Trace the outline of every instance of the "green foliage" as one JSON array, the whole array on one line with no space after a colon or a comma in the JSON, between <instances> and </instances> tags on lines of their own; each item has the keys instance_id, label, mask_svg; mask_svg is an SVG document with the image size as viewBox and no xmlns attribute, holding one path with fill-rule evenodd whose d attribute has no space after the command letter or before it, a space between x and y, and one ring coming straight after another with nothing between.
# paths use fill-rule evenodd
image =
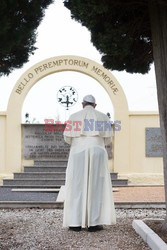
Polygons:
<instances>
[{"instance_id":1,"label":"green foliage","mask_svg":"<svg viewBox=\"0 0 167 250\"><path fill-rule=\"evenodd\" d=\"M153 53L150 22L149 19L149 12L147 4L147 0L137 0L139 1L131 0L65 0L64 4L71 12L72 17L88 28L91 33L91 40L93 44L102 55L102 61L104 66L109 69L121 71L124 70L131 73L145 73L149 71L151 63L153 62Z\"/></svg>"},{"instance_id":2,"label":"green foliage","mask_svg":"<svg viewBox=\"0 0 167 250\"><path fill-rule=\"evenodd\" d=\"M0 75L7 75L15 68L19 68L23 66L23 64L27 62L29 57L35 50L34 44L36 40L36 30L42 19L44 15L44 11L53 0L10 0L1 0L0 3L0 64Z\"/></svg>"}]
</instances>

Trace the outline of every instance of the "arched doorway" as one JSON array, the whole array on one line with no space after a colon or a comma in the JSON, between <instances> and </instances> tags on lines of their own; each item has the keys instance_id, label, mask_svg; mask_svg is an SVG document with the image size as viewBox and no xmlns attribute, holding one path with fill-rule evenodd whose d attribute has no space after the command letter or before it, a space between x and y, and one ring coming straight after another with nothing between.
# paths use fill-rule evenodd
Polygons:
<instances>
[{"instance_id":1,"label":"arched doorway","mask_svg":"<svg viewBox=\"0 0 167 250\"><path fill-rule=\"evenodd\" d=\"M97 80L108 93L111 99L114 109L115 116L115 120L121 121L121 130L115 133L114 150L114 170L119 172L119 169L126 169L129 164L129 117L128 106L126 98L121 86L112 74L112 73L99 64L89 59L81 57L67 55L69 56L62 56L50 58L40 62L36 64L26 71L15 84L8 103L6 125L6 172L10 173L21 170L22 161L21 156L22 149L21 136L21 114L22 106L26 96L32 87L41 79L51 74L58 72L69 71L73 71L82 73L87 75Z\"/></svg>"},{"instance_id":2,"label":"arched doorway","mask_svg":"<svg viewBox=\"0 0 167 250\"><path fill-rule=\"evenodd\" d=\"M47 76L38 81L31 89L26 96L22 108L22 123L28 122L31 123L38 123L43 124L46 118L54 119L54 121L59 121L63 123L68 119L71 114L78 111L82 109L82 101L84 96L90 93L95 96L97 105L96 109L106 114L109 113L112 121L114 121L114 109L110 98L108 94L104 88L93 78L85 74L79 72L69 71L64 71L62 72L54 73ZM67 109L66 104L62 105L58 100L58 94L62 87L67 87L68 89L69 86L73 87L77 93L77 100L74 105ZM28 121L25 115L28 113Z\"/></svg>"}]
</instances>

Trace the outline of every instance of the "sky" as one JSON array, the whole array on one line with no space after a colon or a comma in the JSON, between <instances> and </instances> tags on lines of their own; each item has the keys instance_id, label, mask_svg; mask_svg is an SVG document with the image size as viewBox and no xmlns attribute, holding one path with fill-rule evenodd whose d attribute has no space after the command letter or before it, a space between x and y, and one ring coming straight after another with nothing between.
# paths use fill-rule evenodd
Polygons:
<instances>
[{"instance_id":1,"label":"sky","mask_svg":"<svg viewBox=\"0 0 167 250\"><path fill-rule=\"evenodd\" d=\"M91 40L90 32L79 23L71 19L70 11L64 7L62 0L55 0L54 4L51 4L45 13L45 16L37 30L37 41L35 45L38 49L36 50L34 55L30 56L29 61L20 69L15 70L7 77L0 77L0 111L6 111L9 97L16 82L25 71L36 63L51 57L65 55L70 55L83 56L101 64L101 55L92 44L90 40ZM22 110L22 122L25 122L25 113L30 113L30 122L44 122L44 119L51 119L65 121L71 113L75 112L82 108L81 104L83 96L87 94L94 94L97 102L97 109L105 113L109 112L114 120L114 111L112 104L108 95L101 85L92 78L80 73L74 72L60 72L48 76L37 82L33 88L29 92L24 102ZM148 74L131 74L124 72L112 71L112 73L116 78L122 87L127 98L129 109L131 111L157 111L158 109L154 67L153 64ZM57 93L62 86L71 86L75 88L78 94L78 102L72 107L68 111L57 102Z\"/></svg>"}]
</instances>

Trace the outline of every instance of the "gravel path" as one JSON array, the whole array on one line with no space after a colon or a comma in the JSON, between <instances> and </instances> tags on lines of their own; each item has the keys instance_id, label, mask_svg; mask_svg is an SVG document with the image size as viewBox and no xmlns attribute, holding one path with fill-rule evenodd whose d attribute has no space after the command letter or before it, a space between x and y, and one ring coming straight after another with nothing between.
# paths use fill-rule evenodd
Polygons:
<instances>
[{"instance_id":1,"label":"gravel path","mask_svg":"<svg viewBox=\"0 0 167 250\"><path fill-rule=\"evenodd\" d=\"M145 250L150 249L135 232L132 227L132 223L133 219L154 218L165 218L165 209L132 209L134 210L117 209L117 224L113 226L105 226L103 231L95 232L88 232L85 230L78 232L69 231L68 229L62 228L62 224L63 210L49 209L0 209L0 250L55 250L64 249L62 250L70 249L93 250L97 249L112 250Z\"/></svg>"}]
</instances>

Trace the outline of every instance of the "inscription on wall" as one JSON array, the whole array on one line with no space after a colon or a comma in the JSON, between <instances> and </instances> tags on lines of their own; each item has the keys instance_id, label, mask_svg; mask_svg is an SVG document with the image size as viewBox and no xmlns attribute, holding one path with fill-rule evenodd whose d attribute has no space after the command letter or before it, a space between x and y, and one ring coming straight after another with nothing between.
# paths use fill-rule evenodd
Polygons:
<instances>
[{"instance_id":1,"label":"inscription on wall","mask_svg":"<svg viewBox=\"0 0 167 250\"><path fill-rule=\"evenodd\" d=\"M69 67L75 67L76 71L78 69L83 69L88 71L88 75L90 75L90 70L92 73L92 77L93 75L97 76L108 85L111 89L114 95L117 95L118 91L118 87L117 85L108 73L103 70L103 69L99 68L95 65L91 64L88 62L83 60L71 58L65 58L63 57L61 58L49 61L36 67L35 67L24 76L21 80L16 88L15 92L20 95L23 92L27 85L31 84L31 81L33 81L33 78L37 76L42 75L48 71L52 70L59 71L61 67L65 67L68 71Z\"/></svg>"},{"instance_id":2,"label":"inscription on wall","mask_svg":"<svg viewBox=\"0 0 167 250\"><path fill-rule=\"evenodd\" d=\"M163 151L162 142L162 138L160 128L155 128L149 127L151 128L146 128L146 157L163 157Z\"/></svg>"},{"instance_id":3,"label":"inscription on wall","mask_svg":"<svg viewBox=\"0 0 167 250\"><path fill-rule=\"evenodd\" d=\"M68 158L70 146L64 141L63 136L63 132L61 131L45 131L45 125L31 124L29 125L23 125L23 131L24 159L59 159L59 160L63 159L67 160Z\"/></svg>"},{"instance_id":4,"label":"inscription on wall","mask_svg":"<svg viewBox=\"0 0 167 250\"><path fill-rule=\"evenodd\" d=\"M49 159L68 160L70 145L65 142L63 136L63 131L45 131L45 125L43 124L24 124L23 127L23 155L24 159L41 159L45 160ZM112 144L108 144L106 148L110 160L112 157Z\"/></svg>"}]
</instances>

